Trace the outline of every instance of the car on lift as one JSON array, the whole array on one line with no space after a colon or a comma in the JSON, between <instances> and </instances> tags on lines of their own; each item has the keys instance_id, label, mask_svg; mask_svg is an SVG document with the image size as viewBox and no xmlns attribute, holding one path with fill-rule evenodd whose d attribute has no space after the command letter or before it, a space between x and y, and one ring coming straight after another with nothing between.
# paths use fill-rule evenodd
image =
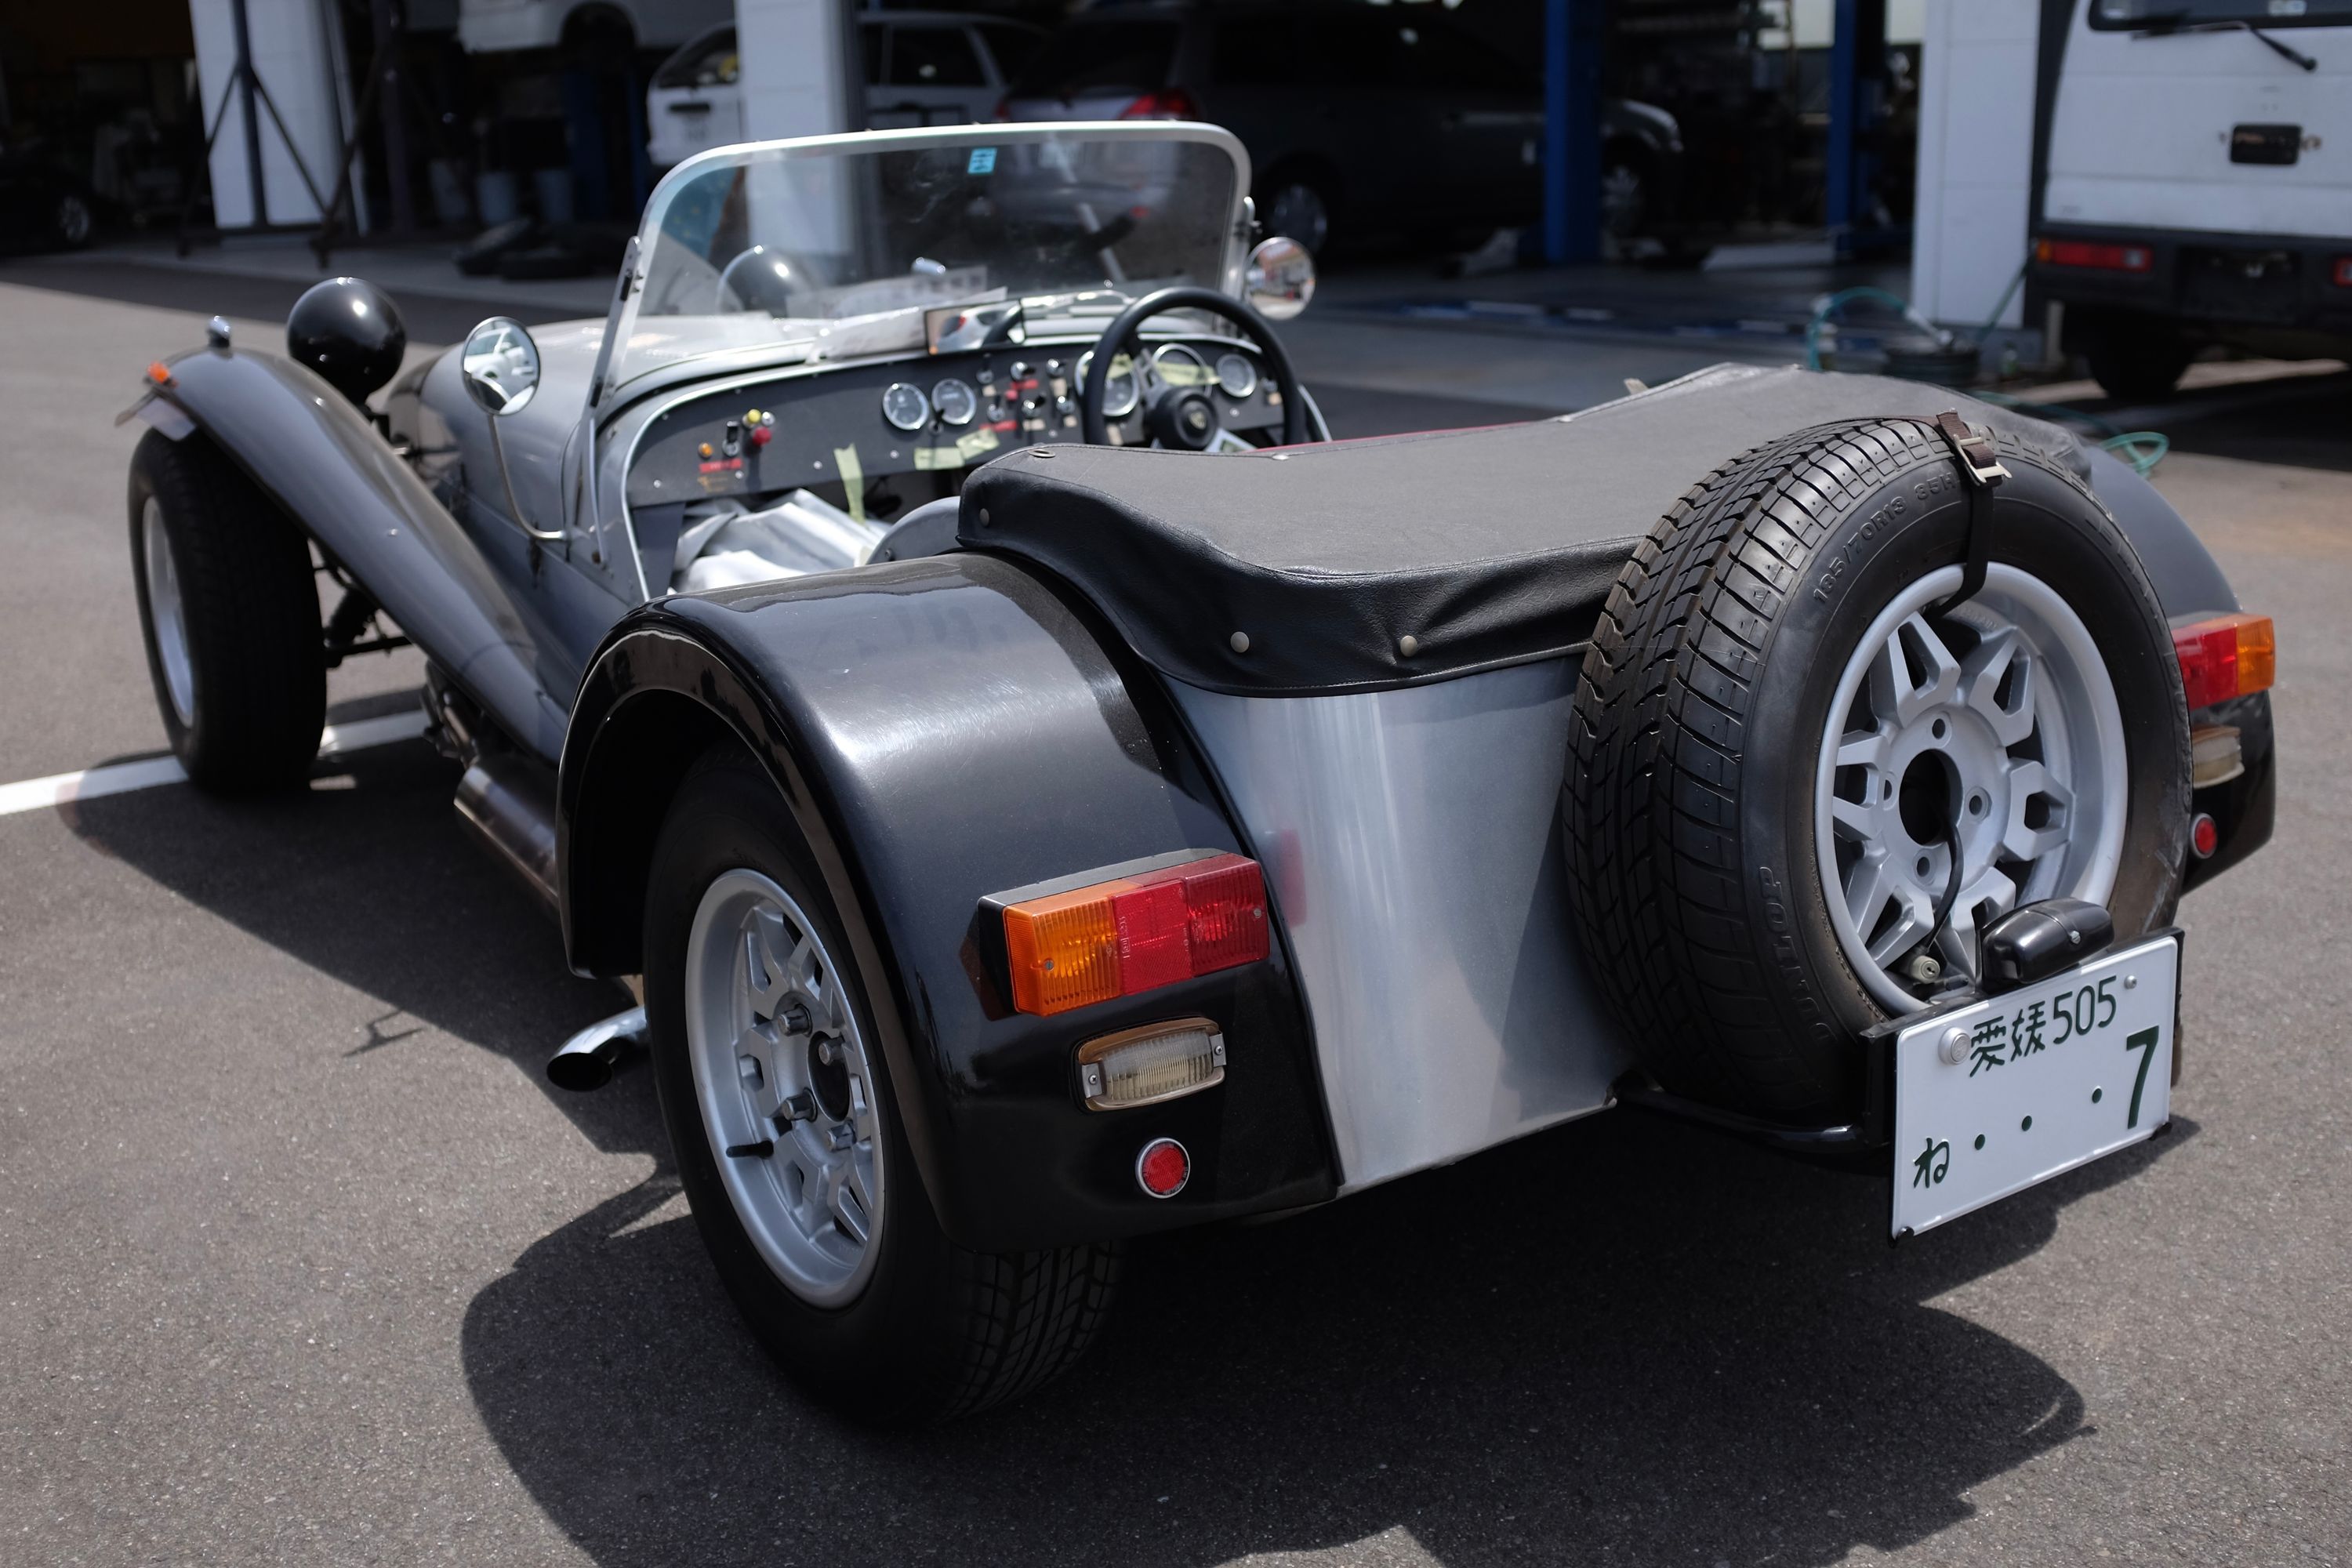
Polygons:
<instances>
[{"instance_id":1,"label":"car on lift","mask_svg":"<svg viewBox=\"0 0 2352 1568\"><path fill-rule=\"evenodd\" d=\"M632 985L642 1004L563 1044L549 1075L587 1088L641 1040L696 1225L748 1323L804 1387L865 1421L934 1420L1013 1396L1066 1368L1098 1332L1130 1237L1316 1205L1623 1102L1885 1173L1890 1236L1919 1232L2164 1127L2176 1055L2179 894L2261 846L2273 816L2270 622L2247 612L2178 513L2130 468L2050 426L1911 383L1727 365L1568 416L1492 429L1333 443L1275 327L1312 292L1303 250L1255 234L1242 145L1203 124L1085 123L882 132L734 147L689 159L656 189L604 320L529 329L499 317L404 374L395 308L357 279L320 284L293 311L286 355L213 338L149 370L128 510L138 601L163 721L193 781L217 792L299 787L313 764L331 663L405 638L425 652L429 733L457 761L458 814L558 914L571 967Z\"/></svg>"}]
</instances>

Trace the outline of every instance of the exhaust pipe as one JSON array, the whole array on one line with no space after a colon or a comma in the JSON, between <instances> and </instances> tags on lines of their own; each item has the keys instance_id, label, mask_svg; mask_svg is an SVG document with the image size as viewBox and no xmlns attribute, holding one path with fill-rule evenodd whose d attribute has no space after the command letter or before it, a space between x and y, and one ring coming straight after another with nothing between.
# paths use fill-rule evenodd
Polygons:
<instances>
[{"instance_id":1,"label":"exhaust pipe","mask_svg":"<svg viewBox=\"0 0 2352 1568\"><path fill-rule=\"evenodd\" d=\"M546 768L509 752L478 754L462 777L455 796L456 810L476 837L541 900L551 915L559 909L553 779Z\"/></svg>"},{"instance_id":2,"label":"exhaust pipe","mask_svg":"<svg viewBox=\"0 0 2352 1568\"><path fill-rule=\"evenodd\" d=\"M595 1023L566 1041L547 1062L545 1071L551 1084L567 1090L584 1093L608 1084L620 1059L630 1050L644 1044L648 1030L645 1009L640 1005Z\"/></svg>"}]
</instances>

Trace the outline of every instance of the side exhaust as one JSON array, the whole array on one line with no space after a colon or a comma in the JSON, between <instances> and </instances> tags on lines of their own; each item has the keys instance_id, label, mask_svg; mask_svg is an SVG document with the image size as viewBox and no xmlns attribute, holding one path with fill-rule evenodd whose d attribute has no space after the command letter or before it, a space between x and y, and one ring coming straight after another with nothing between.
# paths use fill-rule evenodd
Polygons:
<instances>
[{"instance_id":1,"label":"side exhaust","mask_svg":"<svg viewBox=\"0 0 2352 1568\"><path fill-rule=\"evenodd\" d=\"M604 1087L611 1079L619 1060L630 1050L643 1045L648 1029L645 1009L640 1005L591 1025L564 1043L547 1062L545 1070L551 1084L567 1090L582 1093Z\"/></svg>"},{"instance_id":2,"label":"side exhaust","mask_svg":"<svg viewBox=\"0 0 2352 1568\"><path fill-rule=\"evenodd\" d=\"M553 780L544 767L509 752L484 752L473 760L461 779L455 798L457 811L479 841L539 896L551 915L558 909L557 862Z\"/></svg>"}]
</instances>

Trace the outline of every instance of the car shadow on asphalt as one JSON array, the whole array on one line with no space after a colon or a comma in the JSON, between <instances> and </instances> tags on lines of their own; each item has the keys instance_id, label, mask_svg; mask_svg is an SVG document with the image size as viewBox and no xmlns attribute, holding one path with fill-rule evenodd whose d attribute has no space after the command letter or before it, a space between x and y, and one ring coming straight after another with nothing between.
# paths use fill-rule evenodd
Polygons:
<instances>
[{"instance_id":1,"label":"car shadow on asphalt","mask_svg":"<svg viewBox=\"0 0 2352 1568\"><path fill-rule=\"evenodd\" d=\"M669 1164L647 1074L632 1072L594 1096L544 1089L598 1149L651 1152L656 1173L531 1245L466 1311L461 1360L481 1420L537 1504L600 1563L956 1561L1212 1563L1258 1552L1351 1549L1376 1561L1423 1552L1452 1565L1530 1561L1832 1563L1860 1544L1892 1550L1966 1519L1975 1488L2088 1432L2082 1395L2032 1352L1933 1302L2041 1248L2068 1204L2148 1166L2179 1137L2127 1151L1894 1249L1887 1247L1885 1181L1798 1164L1701 1131L1622 1113L1592 1118L1283 1222L1171 1234L1132 1247L1122 1301L1101 1346L1072 1376L1013 1406L924 1433L870 1433L810 1406L772 1367L739 1321L701 1250ZM566 975L551 923L461 835L447 803L455 769L420 746L391 746L341 759L307 795L231 804L173 789L80 802L66 816L84 840L391 1009L354 1048L393 1050L421 1023L538 1068L554 1042L614 1006L612 988Z\"/></svg>"}]
</instances>

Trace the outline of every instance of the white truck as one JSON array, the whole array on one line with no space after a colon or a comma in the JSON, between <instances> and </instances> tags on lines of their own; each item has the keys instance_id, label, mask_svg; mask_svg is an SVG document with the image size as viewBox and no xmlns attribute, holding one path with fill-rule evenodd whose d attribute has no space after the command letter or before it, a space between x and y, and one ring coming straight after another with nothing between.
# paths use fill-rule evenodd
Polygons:
<instances>
[{"instance_id":1,"label":"white truck","mask_svg":"<svg viewBox=\"0 0 2352 1568\"><path fill-rule=\"evenodd\" d=\"M2217 343L2288 359L2352 355L2352 0L2076 0L2055 68L2044 178L2030 265L2035 297L2063 306L2064 345L2084 354L2099 384L2116 399L2141 403L2168 395L2199 347Z\"/></svg>"}]
</instances>

